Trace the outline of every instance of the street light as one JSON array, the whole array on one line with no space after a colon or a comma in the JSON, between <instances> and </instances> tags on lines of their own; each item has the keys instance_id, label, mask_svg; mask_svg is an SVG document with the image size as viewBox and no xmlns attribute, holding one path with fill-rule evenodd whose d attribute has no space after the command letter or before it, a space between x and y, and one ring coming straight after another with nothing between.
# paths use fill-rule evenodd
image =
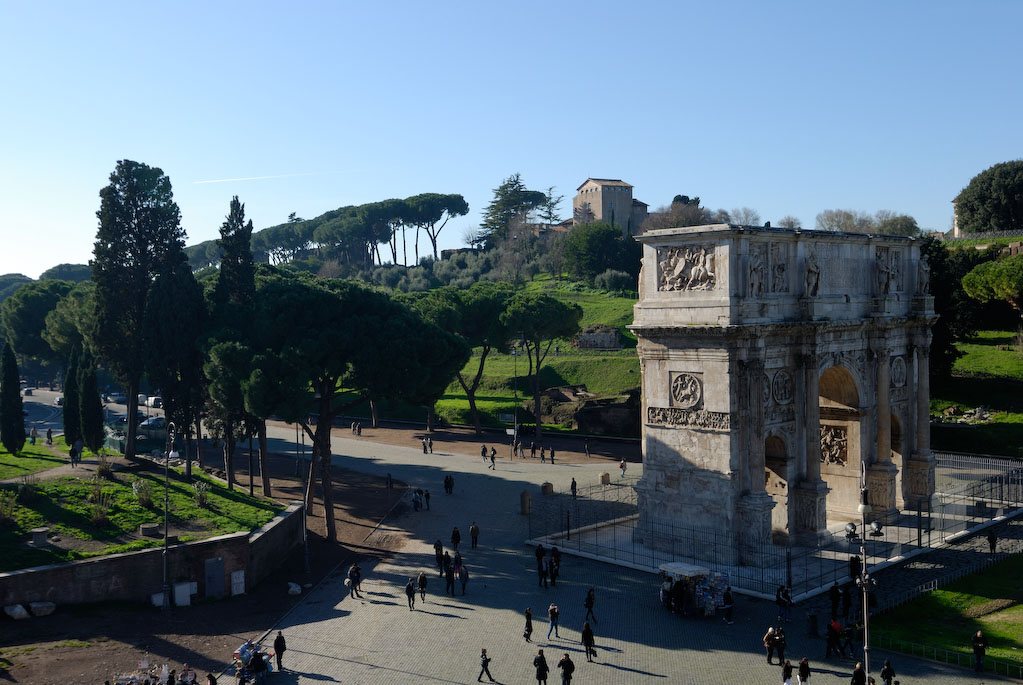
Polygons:
<instances>
[{"instance_id":1,"label":"street light","mask_svg":"<svg viewBox=\"0 0 1023 685\"><path fill-rule=\"evenodd\" d=\"M870 671L869 658L869 594L876 586L876 580L870 576L867 570L866 535L860 534L860 547L862 562L860 575L855 581L862 594L862 601L864 653L863 664L865 673L868 679ZM866 522L866 515L872 511L868 498L868 491L865 480L865 467L861 467L861 499L857 509L861 516L861 530L865 533L868 528ZM876 537L882 535L880 522L874 521L871 525L871 535Z\"/></svg>"},{"instance_id":2,"label":"street light","mask_svg":"<svg viewBox=\"0 0 1023 685\"><path fill-rule=\"evenodd\" d=\"M167 449L165 457L165 496L163 562L163 609L169 609L170 603L169 564L168 539L169 535L169 464L171 459L177 457L177 453L173 451L175 426L172 422L167 422L167 432L168 436Z\"/></svg>"},{"instance_id":3,"label":"street light","mask_svg":"<svg viewBox=\"0 0 1023 685\"><path fill-rule=\"evenodd\" d=\"M513 358L513 390L514 394L513 421L514 430L513 431L513 439L512 456L514 458L515 446L518 441L518 433L517 410L518 406L517 387L517 347L513 347L511 351Z\"/></svg>"}]
</instances>

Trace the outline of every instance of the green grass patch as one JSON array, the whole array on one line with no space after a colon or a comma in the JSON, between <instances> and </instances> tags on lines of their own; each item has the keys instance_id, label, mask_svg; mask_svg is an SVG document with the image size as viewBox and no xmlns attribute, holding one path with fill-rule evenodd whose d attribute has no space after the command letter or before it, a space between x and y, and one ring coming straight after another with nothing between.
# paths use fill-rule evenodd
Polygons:
<instances>
[{"instance_id":1,"label":"green grass patch","mask_svg":"<svg viewBox=\"0 0 1023 685\"><path fill-rule=\"evenodd\" d=\"M69 463L68 459L54 454L43 444L30 445L26 442L20 454L14 455L0 446L0 480L6 480L36 473L60 466Z\"/></svg>"},{"instance_id":2,"label":"green grass patch","mask_svg":"<svg viewBox=\"0 0 1023 685\"><path fill-rule=\"evenodd\" d=\"M957 346L965 354L957 360L954 369L955 376L946 383L932 389L931 413L939 413L954 405L964 408L986 407L992 414L992 420L988 423L966 426L949 426L935 425L932 429L932 448L943 450L1016 456L1023 456L1023 359L1013 350L999 350L998 346L1013 346L1015 337L1015 332L999 331L980 331L976 337Z\"/></svg>"},{"instance_id":3,"label":"green grass patch","mask_svg":"<svg viewBox=\"0 0 1023 685\"><path fill-rule=\"evenodd\" d=\"M1023 666L1023 655L1019 647L1023 642L1023 586L1019 581L1023 574L1023 556L1014 555L979 573L968 576L939 590L923 595L888 613L870 620L872 635L972 655L971 640L978 630L983 630L989 641L988 658Z\"/></svg>"},{"instance_id":4,"label":"green grass patch","mask_svg":"<svg viewBox=\"0 0 1023 685\"><path fill-rule=\"evenodd\" d=\"M145 472L126 477L120 474L115 481L83 479L70 476L37 483L35 496L27 501L17 503L13 511L13 522L0 529L0 572L43 564L147 548L161 544L158 540L142 539L123 542L120 536L137 533L140 523L162 523L164 494L162 473ZM208 483L207 507L200 507L196 504L193 487L185 482L180 471L172 469L169 492L169 516L172 528L188 531L193 538L203 537L256 529L271 520L282 508L278 503L251 497L237 490L231 491L218 482L196 473L193 478ZM58 549L35 549L25 545L29 529L46 525L61 536L86 541L110 542L87 552ZM142 507L133 491L131 482L137 479L148 482L154 503L151 508ZM104 503L107 514L101 520L96 517L98 499ZM17 487L9 485L1 489L15 492Z\"/></svg>"}]
</instances>

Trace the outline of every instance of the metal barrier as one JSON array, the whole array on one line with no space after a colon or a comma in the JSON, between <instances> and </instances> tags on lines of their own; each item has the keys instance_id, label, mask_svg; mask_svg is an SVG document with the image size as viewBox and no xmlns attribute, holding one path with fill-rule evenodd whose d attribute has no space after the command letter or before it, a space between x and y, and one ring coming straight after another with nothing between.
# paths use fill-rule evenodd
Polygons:
<instances>
[{"instance_id":1,"label":"metal barrier","mask_svg":"<svg viewBox=\"0 0 1023 685\"><path fill-rule=\"evenodd\" d=\"M972 668L974 661L972 652L950 650L899 640L881 635L871 635L871 646L879 648L954 665ZM1003 674L1009 677L1023 678L1023 665L1014 664L985 657L984 662L984 670L997 674Z\"/></svg>"}]
</instances>

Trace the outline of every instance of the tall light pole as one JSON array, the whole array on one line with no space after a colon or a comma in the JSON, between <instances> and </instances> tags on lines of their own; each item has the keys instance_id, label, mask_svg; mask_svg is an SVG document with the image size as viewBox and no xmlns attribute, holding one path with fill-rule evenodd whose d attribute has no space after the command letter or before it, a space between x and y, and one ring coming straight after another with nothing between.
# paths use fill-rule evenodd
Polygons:
<instances>
[{"instance_id":1,"label":"tall light pole","mask_svg":"<svg viewBox=\"0 0 1023 685\"><path fill-rule=\"evenodd\" d=\"M163 601L162 608L166 610L170 607L169 560L168 544L169 528L169 463L172 457L177 454L173 452L175 425L171 422L167 422L167 432L168 436L167 449L165 456L165 486L164 539L162 560L163 564Z\"/></svg>"},{"instance_id":2,"label":"tall light pole","mask_svg":"<svg viewBox=\"0 0 1023 685\"><path fill-rule=\"evenodd\" d=\"M513 452L512 456L514 457L515 443L518 443L518 432L519 428L517 418L518 399L517 392L517 347L513 347L511 351L513 358L513 389L514 395L513 422L514 429L513 438Z\"/></svg>"},{"instance_id":3,"label":"tall light pole","mask_svg":"<svg viewBox=\"0 0 1023 685\"><path fill-rule=\"evenodd\" d=\"M868 500L868 490L866 486L866 467L861 464L861 497L858 511L861 516L860 552L862 560L860 576L856 579L856 583L861 591L862 604L864 652L863 663L864 671L868 679L870 671L869 656L869 594L876 585L876 580L870 577L867 568L867 559L866 544L867 530L866 517L872 510ZM879 524L875 522L871 535L879 535L881 528Z\"/></svg>"}]
</instances>

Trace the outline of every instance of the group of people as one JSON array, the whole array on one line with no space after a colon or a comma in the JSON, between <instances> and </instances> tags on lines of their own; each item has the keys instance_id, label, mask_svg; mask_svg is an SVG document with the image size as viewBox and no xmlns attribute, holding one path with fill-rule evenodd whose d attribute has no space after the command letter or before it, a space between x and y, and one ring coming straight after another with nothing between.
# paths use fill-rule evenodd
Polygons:
<instances>
[{"instance_id":1,"label":"group of people","mask_svg":"<svg viewBox=\"0 0 1023 685\"><path fill-rule=\"evenodd\" d=\"M444 548L442 542L438 539L434 544L435 556L440 578L445 579L445 594L455 595L455 584L456 580L461 584L462 595L466 595L466 588L469 581L469 572L458 548L461 541L461 534L457 527L452 530L451 543L455 553L453 558ZM425 601L425 595L427 580L426 572L421 572L418 578L418 587L420 591L421 599ZM474 521L469 528L472 542L472 549L476 549L478 544L479 528ZM414 598L410 598L410 610L414 608ZM406 595L409 591L410 586L406 585ZM412 581L410 577L409 581L410 585Z\"/></svg>"},{"instance_id":2,"label":"group of people","mask_svg":"<svg viewBox=\"0 0 1023 685\"><path fill-rule=\"evenodd\" d=\"M352 422L351 427L352 434L357 436L361 436L362 427L360 422Z\"/></svg>"},{"instance_id":3,"label":"group of people","mask_svg":"<svg viewBox=\"0 0 1023 685\"><path fill-rule=\"evenodd\" d=\"M542 648L539 648L532 662L535 670L535 676L538 684L546 685L550 669ZM575 669L575 665L567 651L555 666L562 671L562 683L566 684L571 682ZM489 666L492 661L486 650L482 648L480 658L480 671L477 682L481 682L484 674L489 678L490 682L496 682L489 671Z\"/></svg>"},{"instance_id":4,"label":"group of people","mask_svg":"<svg viewBox=\"0 0 1023 685\"><path fill-rule=\"evenodd\" d=\"M428 512L430 509L430 493L428 489L424 491L423 489L418 488L413 492L412 501L414 510L418 512L424 507Z\"/></svg>"},{"instance_id":5,"label":"group of people","mask_svg":"<svg viewBox=\"0 0 1023 685\"><path fill-rule=\"evenodd\" d=\"M35 445L37 441L38 437L38 430L34 425L29 432L29 441L31 445ZM53 432L52 428L47 428L46 435L46 445L53 445Z\"/></svg>"},{"instance_id":6,"label":"group of people","mask_svg":"<svg viewBox=\"0 0 1023 685\"><path fill-rule=\"evenodd\" d=\"M538 544L535 553L537 565L538 581L538 587L548 588L548 579L551 586L556 586L556 581L560 573L561 557L561 553L556 546L547 551L542 544Z\"/></svg>"},{"instance_id":7,"label":"group of people","mask_svg":"<svg viewBox=\"0 0 1023 685\"><path fill-rule=\"evenodd\" d=\"M431 455L433 452L433 442L432 437L428 436L423 438L422 439L422 448L424 454L430 453Z\"/></svg>"}]
</instances>

